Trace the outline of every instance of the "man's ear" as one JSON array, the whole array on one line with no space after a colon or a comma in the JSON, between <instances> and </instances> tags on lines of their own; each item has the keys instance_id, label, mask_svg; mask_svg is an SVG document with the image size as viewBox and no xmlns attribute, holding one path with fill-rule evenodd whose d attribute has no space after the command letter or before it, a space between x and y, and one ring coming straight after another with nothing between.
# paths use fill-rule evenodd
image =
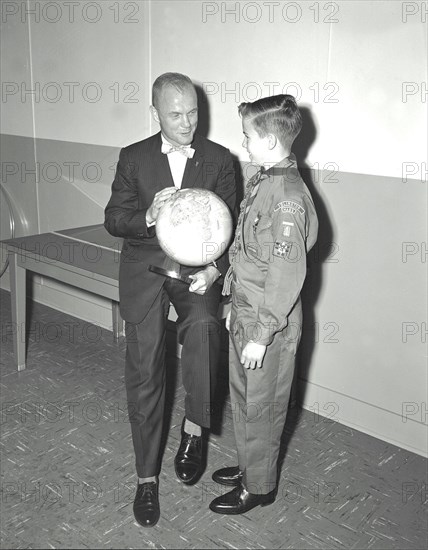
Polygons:
<instances>
[{"instance_id":1,"label":"man's ear","mask_svg":"<svg viewBox=\"0 0 428 550\"><path fill-rule=\"evenodd\" d=\"M160 123L159 116L157 110L154 106L150 106L150 111L154 120L158 123Z\"/></svg>"},{"instance_id":2,"label":"man's ear","mask_svg":"<svg viewBox=\"0 0 428 550\"><path fill-rule=\"evenodd\" d=\"M277 143L277 137L273 134L268 134L268 145L270 150L272 150L276 147Z\"/></svg>"}]
</instances>

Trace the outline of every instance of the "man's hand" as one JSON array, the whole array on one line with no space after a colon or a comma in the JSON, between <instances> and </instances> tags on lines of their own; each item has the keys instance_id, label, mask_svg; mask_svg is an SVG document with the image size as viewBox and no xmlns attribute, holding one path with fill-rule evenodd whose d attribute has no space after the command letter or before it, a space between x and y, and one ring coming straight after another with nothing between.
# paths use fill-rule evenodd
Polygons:
<instances>
[{"instance_id":1,"label":"man's hand","mask_svg":"<svg viewBox=\"0 0 428 550\"><path fill-rule=\"evenodd\" d=\"M171 196L177 192L177 187L168 187L155 194L153 201L146 213L146 220L147 224L152 224L156 222L159 212L162 207L171 197Z\"/></svg>"},{"instance_id":2,"label":"man's hand","mask_svg":"<svg viewBox=\"0 0 428 550\"><path fill-rule=\"evenodd\" d=\"M248 369L255 369L256 367L261 368L266 349L266 345L264 345L249 341L245 347L241 355L240 361L243 366Z\"/></svg>"},{"instance_id":3,"label":"man's hand","mask_svg":"<svg viewBox=\"0 0 428 550\"><path fill-rule=\"evenodd\" d=\"M205 294L214 283L220 276L220 272L213 266L209 266L204 269L194 274L189 276L193 281L189 287L189 291L201 295Z\"/></svg>"}]
</instances>

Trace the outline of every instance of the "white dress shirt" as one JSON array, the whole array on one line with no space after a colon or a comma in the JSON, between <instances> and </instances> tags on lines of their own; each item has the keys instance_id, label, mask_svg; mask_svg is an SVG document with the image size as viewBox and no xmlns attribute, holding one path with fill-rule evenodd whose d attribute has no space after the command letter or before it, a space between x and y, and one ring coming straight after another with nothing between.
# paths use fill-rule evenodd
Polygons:
<instances>
[{"instance_id":1,"label":"white dress shirt","mask_svg":"<svg viewBox=\"0 0 428 550\"><path fill-rule=\"evenodd\" d=\"M167 156L174 184L177 189L181 189L181 186L187 160L187 157L177 150L166 155ZM162 144L166 144L171 146L170 141L169 143L161 133ZM147 227L151 227L154 226L156 222L151 223L147 222ZM189 145L184 147L191 147Z\"/></svg>"},{"instance_id":2,"label":"white dress shirt","mask_svg":"<svg viewBox=\"0 0 428 550\"><path fill-rule=\"evenodd\" d=\"M174 152L167 154L167 156L174 184L177 189L181 189L182 181L187 161L187 157L178 151L174 151ZM162 143L169 145L171 145L164 137L161 133Z\"/></svg>"}]
</instances>

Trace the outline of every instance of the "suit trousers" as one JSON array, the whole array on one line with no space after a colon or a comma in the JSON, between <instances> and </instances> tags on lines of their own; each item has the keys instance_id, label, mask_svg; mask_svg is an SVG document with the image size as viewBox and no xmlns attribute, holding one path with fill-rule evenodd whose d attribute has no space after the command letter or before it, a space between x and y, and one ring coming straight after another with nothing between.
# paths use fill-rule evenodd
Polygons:
<instances>
[{"instance_id":1,"label":"suit trousers","mask_svg":"<svg viewBox=\"0 0 428 550\"><path fill-rule=\"evenodd\" d=\"M300 331L292 337L285 331L276 333L272 342L267 347L261 368L247 369L240 363L241 353L254 329L254 312L239 284L234 282L232 289L233 298L229 342L229 378L232 412L239 467L244 472L243 482L248 491L255 494L267 494L276 487L278 475L277 468L281 437L285 424L295 365L295 353L300 337Z\"/></svg>"},{"instance_id":2,"label":"suit trousers","mask_svg":"<svg viewBox=\"0 0 428 550\"><path fill-rule=\"evenodd\" d=\"M162 436L165 401L166 337L167 317L170 301L177 312L177 332L178 340L182 345L181 363L182 369L182 380L185 391L185 416L191 421L203 427L210 427L211 401L215 389L220 353L220 322L218 318L218 311L221 294L221 287L215 283L203 296L189 292L189 285L177 280L167 278L148 313L141 322L137 324L126 322L125 328L127 345L125 365L125 378L128 406L128 411L136 460L136 469L139 477L148 477L158 475L160 471L160 458L159 454Z\"/></svg>"}]
</instances>

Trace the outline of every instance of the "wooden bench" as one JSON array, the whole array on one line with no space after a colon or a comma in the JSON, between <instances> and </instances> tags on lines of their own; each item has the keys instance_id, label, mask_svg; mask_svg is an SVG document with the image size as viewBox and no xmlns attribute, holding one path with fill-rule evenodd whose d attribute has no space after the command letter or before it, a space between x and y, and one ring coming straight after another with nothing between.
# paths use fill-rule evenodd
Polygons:
<instances>
[{"instance_id":1,"label":"wooden bench","mask_svg":"<svg viewBox=\"0 0 428 550\"><path fill-rule=\"evenodd\" d=\"M123 333L123 323L119 310L119 290L118 285L120 252L123 239L112 237L100 223L96 225L16 238L2 241L1 246L7 251L9 260L12 309L12 323L15 329L13 336L15 359L18 370L24 370L26 366L26 336L25 332L26 318L26 275L28 271L54 279L106 298L112 300L112 319L113 337L117 340ZM231 305L226 301L221 304L219 311L220 318L225 318ZM168 318L172 321L176 321L177 315L171 304Z\"/></svg>"}]
</instances>

